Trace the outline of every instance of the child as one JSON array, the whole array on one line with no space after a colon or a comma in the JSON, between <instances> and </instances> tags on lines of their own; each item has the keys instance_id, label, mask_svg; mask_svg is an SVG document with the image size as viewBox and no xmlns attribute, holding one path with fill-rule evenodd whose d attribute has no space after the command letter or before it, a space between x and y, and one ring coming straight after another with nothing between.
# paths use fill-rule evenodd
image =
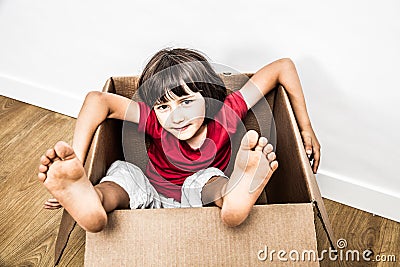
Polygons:
<instances>
[{"instance_id":1,"label":"child","mask_svg":"<svg viewBox=\"0 0 400 267\"><path fill-rule=\"evenodd\" d=\"M61 141L57 143L41 157L38 178L55 198L47 201L44 206L49 209L63 206L84 230L92 232L102 231L107 222L107 213L116 209L127 208L197 207L211 202L221 208L221 219L227 226L237 226L247 218L254 204L278 165L272 146L265 137L261 137L252 129L243 136L236 158L233 171L229 178L223 172L229 163L231 149L230 136L235 133L237 125L245 116L247 111L279 83L287 90L296 116L308 156L314 159L312 168L315 174L319 166L320 146L310 123L301 86L294 64L288 59L281 59L263 67L239 90L228 95L221 79L214 71L204 56L194 50L184 49L163 49L153 56L145 68L139 80L139 93L144 102L137 102L115 94L96 92L90 92L87 96L77 119L73 142L73 148ZM148 151L149 161L145 174L133 164L120 161L114 162L98 185L93 186L86 176L82 163L85 159L92 137L97 127L108 117L137 123L140 132L145 132L151 141Z\"/></svg>"}]
</instances>

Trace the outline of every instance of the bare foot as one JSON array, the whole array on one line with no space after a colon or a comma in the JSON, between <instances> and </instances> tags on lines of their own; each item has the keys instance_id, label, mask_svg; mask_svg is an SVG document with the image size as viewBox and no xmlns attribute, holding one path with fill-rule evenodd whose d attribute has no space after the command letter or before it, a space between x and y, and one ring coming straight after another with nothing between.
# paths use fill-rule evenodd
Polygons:
<instances>
[{"instance_id":1,"label":"bare foot","mask_svg":"<svg viewBox=\"0 0 400 267\"><path fill-rule=\"evenodd\" d=\"M60 141L51 149L47 150L40 160L41 164L39 168L38 178L48 190L69 213L84 230L92 232L97 232L103 229L107 222L107 216L98 194L87 177L82 164L76 156L72 148L67 143Z\"/></svg>"},{"instance_id":2,"label":"bare foot","mask_svg":"<svg viewBox=\"0 0 400 267\"><path fill-rule=\"evenodd\" d=\"M221 212L221 218L224 223L229 226L236 226L241 224L248 216L252 208L255 203L274 172L278 168L278 163L272 146L265 137L258 138L258 133L253 130L249 130L245 135L242 140L236 159L234 169L224 193L223 202Z\"/></svg>"}]
</instances>

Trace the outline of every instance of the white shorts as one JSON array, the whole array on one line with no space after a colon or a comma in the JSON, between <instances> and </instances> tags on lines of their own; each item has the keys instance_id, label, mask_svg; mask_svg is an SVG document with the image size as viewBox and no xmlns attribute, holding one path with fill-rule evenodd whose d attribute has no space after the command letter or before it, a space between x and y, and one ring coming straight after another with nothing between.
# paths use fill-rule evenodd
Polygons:
<instances>
[{"instance_id":1,"label":"white shorts","mask_svg":"<svg viewBox=\"0 0 400 267\"><path fill-rule=\"evenodd\" d=\"M123 161L115 161L109 168L105 177L101 179L100 183L108 181L113 182L119 185L128 193L130 200L130 208L133 209L158 208L172 208L195 207L202 207L203 205L201 194L203 188L210 178L217 176L228 178L222 171L216 168L212 167L202 170L186 178L182 186L182 190L181 203L172 198L168 198L160 193L156 191L140 168L131 163Z\"/></svg>"}]
</instances>

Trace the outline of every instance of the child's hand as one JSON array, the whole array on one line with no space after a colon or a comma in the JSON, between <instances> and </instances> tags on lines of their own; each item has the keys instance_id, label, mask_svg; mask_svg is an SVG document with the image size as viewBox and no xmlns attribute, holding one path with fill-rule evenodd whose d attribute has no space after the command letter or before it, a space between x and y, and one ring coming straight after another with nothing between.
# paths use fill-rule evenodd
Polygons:
<instances>
[{"instance_id":1,"label":"child's hand","mask_svg":"<svg viewBox=\"0 0 400 267\"><path fill-rule=\"evenodd\" d=\"M310 164L312 160L312 169L314 174L317 173L320 161L320 149L321 147L319 142L311 126L308 127L304 128L303 128L301 132L301 134L306 152L307 155L310 161Z\"/></svg>"},{"instance_id":2,"label":"child's hand","mask_svg":"<svg viewBox=\"0 0 400 267\"><path fill-rule=\"evenodd\" d=\"M44 208L47 209L58 209L62 207L60 203L54 198L51 198L47 200L44 204Z\"/></svg>"}]
</instances>

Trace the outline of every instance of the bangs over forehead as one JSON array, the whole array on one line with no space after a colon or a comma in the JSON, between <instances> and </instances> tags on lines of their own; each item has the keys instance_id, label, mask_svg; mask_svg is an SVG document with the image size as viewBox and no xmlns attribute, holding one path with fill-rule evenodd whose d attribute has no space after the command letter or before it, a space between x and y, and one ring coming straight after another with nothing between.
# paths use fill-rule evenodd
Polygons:
<instances>
[{"instance_id":1,"label":"bangs over forehead","mask_svg":"<svg viewBox=\"0 0 400 267\"><path fill-rule=\"evenodd\" d=\"M221 80L210 75L205 64L209 65L209 62L197 61L181 63L167 67L157 72L146 80L140 85L139 92L143 100L150 106L161 103L167 102L178 97L198 92L202 92L205 86L224 86Z\"/></svg>"},{"instance_id":2,"label":"bangs over forehead","mask_svg":"<svg viewBox=\"0 0 400 267\"><path fill-rule=\"evenodd\" d=\"M170 90L166 90L164 95L163 95L156 100L154 104L154 105L158 105L164 103L175 100L183 96L187 95L191 95L195 93L188 85L183 83L183 84Z\"/></svg>"}]
</instances>

